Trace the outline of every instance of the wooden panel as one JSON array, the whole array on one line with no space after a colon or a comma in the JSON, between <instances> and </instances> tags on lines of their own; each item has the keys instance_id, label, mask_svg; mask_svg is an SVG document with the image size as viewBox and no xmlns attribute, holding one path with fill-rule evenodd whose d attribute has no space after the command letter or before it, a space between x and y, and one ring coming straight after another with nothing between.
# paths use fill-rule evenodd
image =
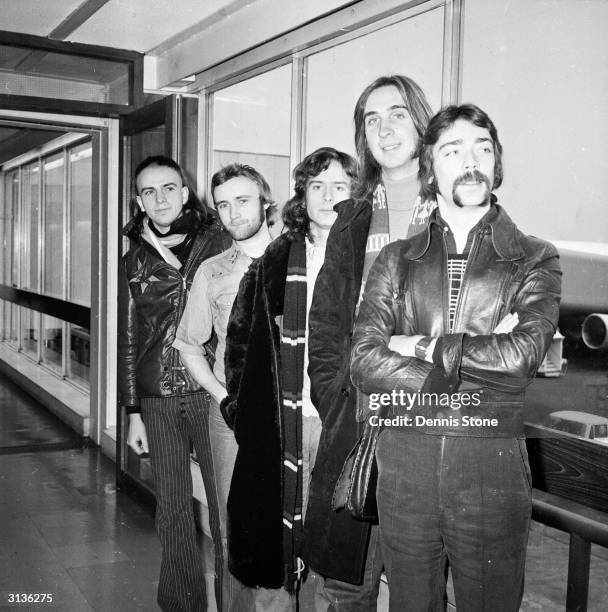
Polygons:
<instances>
[{"instance_id":1,"label":"wooden panel","mask_svg":"<svg viewBox=\"0 0 608 612\"><path fill-rule=\"evenodd\" d=\"M534 487L546 492L566 498L604 512L608 512L608 445L585 440L572 435L555 431L545 427L526 424L527 445L532 473Z\"/></svg>"}]
</instances>

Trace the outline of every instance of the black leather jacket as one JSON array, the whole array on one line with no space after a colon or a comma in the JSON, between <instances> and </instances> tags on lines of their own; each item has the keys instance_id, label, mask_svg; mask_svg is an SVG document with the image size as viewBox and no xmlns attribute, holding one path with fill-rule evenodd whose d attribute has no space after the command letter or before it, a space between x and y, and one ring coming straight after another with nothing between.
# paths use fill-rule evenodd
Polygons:
<instances>
[{"instance_id":1,"label":"black leather jacket","mask_svg":"<svg viewBox=\"0 0 608 612\"><path fill-rule=\"evenodd\" d=\"M487 222L480 223L473 240L461 289L453 333L448 333L448 289L446 269L445 223L434 213L428 228L414 238L395 242L382 250L370 272L353 337L351 372L353 383L366 394L388 392L398 388L412 392L478 393L476 405L455 407L417 401L412 410L400 409L401 415L451 419L451 425L423 425L415 429L430 434L505 437L523 437L523 399L525 387L531 382L547 351L557 324L561 286L561 273L557 251L551 244L520 232L500 205L495 212ZM389 337L399 334L412 335L421 334L440 338L434 354L435 366L416 358L404 357L388 348ZM510 334L495 334L491 332L507 313L518 313L519 323ZM496 419L497 425L475 427L470 424L473 417ZM392 415L398 415L399 409L392 408Z\"/></svg>"},{"instance_id":2,"label":"black leather jacket","mask_svg":"<svg viewBox=\"0 0 608 612\"><path fill-rule=\"evenodd\" d=\"M137 242L122 258L119 273L118 304L118 372L120 399L129 412L138 412L140 397L164 397L201 391L201 387L190 375L181 362L178 351L171 346L185 306L187 297L194 275L202 261L219 253L230 246L232 239L215 223L201 229L194 239L189 256L182 269L178 270L163 260L154 248L133 232Z\"/></svg>"}]
</instances>

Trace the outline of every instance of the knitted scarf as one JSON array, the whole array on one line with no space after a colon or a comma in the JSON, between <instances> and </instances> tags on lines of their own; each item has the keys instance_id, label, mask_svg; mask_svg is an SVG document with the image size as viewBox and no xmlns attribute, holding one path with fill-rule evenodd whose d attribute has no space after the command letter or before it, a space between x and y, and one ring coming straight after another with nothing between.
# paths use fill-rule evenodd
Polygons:
<instances>
[{"instance_id":1,"label":"knitted scarf","mask_svg":"<svg viewBox=\"0 0 608 612\"><path fill-rule=\"evenodd\" d=\"M381 249L389 243L389 215L386 196L386 192L383 184L379 183L374 191L372 201L372 213L366 246L364 261L362 281L362 291L365 285L370 269Z\"/></svg>"},{"instance_id":2,"label":"knitted scarf","mask_svg":"<svg viewBox=\"0 0 608 612\"><path fill-rule=\"evenodd\" d=\"M306 253L304 235L296 234L290 248L285 289L283 319L280 348L281 364L283 431L283 544L284 586L291 593L297 589L302 563L299 558L302 536L302 393L304 370L304 356L306 321Z\"/></svg>"}]
</instances>

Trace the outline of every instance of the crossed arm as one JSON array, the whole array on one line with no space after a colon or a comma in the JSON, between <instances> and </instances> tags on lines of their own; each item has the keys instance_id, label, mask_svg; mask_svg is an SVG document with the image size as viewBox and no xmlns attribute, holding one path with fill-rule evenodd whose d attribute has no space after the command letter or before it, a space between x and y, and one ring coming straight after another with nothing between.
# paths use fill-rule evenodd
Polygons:
<instances>
[{"instance_id":1,"label":"crossed arm","mask_svg":"<svg viewBox=\"0 0 608 612\"><path fill-rule=\"evenodd\" d=\"M413 390L422 390L430 375L442 375L452 391L463 380L507 392L520 391L530 382L545 355L557 324L561 277L557 253L552 247L546 247L536 264L530 268L507 306L511 315L504 318L491 333L476 335L462 333L445 335L434 340L438 345L427 352L427 363L415 358L414 348L422 335L394 336L399 317L404 315L394 303L392 279L386 256L379 256L370 273L353 338L351 371L354 384L366 393L385 390L382 386L391 386L396 379Z\"/></svg>"}]
</instances>

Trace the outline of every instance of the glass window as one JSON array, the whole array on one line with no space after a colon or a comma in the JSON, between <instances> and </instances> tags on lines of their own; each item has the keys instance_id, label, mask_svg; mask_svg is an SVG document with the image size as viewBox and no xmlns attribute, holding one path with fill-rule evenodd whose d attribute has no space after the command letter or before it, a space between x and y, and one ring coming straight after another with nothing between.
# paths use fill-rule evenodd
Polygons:
<instances>
[{"instance_id":1,"label":"glass window","mask_svg":"<svg viewBox=\"0 0 608 612\"><path fill-rule=\"evenodd\" d=\"M38 162L23 167L22 176L23 183L22 214L22 229L21 233L22 245L21 287L35 291L39 291L39 268L38 264L39 246L39 199L40 171Z\"/></svg>"},{"instance_id":2,"label":"glass window","mask_svg":"<svg viewBox=\"0 0 608 612\"><path fill-rule=\"evenodd\" d=\"M70 342L70 353L68 363L68 377L81 386L89 389L90 361L90 334L88 329L69 324L68 326Z\"/></svg>"},{"instance_id":3,"label":"glass window","mask_svg":"<svg viewBox=\"0 0 608 612\"><path fill-rule=\"evenodd\" d=\"M8 331L9 325L8 326L10 308L10 304L4 300L0 300L0 340L4 341L7 340L8 335Z\"/></svg>"},{"instance_id":4,"label":"glass window","mask_svg":"<svg viewBox=\"0 0 608 612\"><path fill-rule=\"evenodd\" d=\"M7 233L12 235L12 240L10 244L9 251L10 255L7 259L7 263L11 266L7 272L7 277L8 283L18 287L19 278L18 274L19 264L19 246L21 243L18 221L19 217L19 202L20 194L19 171L15 170L10 175L10 193L7 194L7 201L10 207L10 223L7 227Z\"/></svg>"},{"instance_id":5,"label":"glass window","mask_svg":"<svg viewBox=\"0 0 608 612\"><path fill-rule=\"evenodd\" d=\"M498 195L510 214L524 231L544 238L571 241L605 242L608 235L608 207L605 203L605 195L608 190L608 163L604 151L608 135L608 107L605 102L608 91L608 38L605 33L608 14L608 2L557 0L512 0L508 3L466 0L463 49L462 98L475 103L487 111L495 123L505 151L505 182Z\"/></svg>"},{"instance_id":6,"label":"glass window","mask_svg":"<svg viewBox=\"0 0 608 612\"><path fill-rule=\"evenodd\" d=\"M44 162L44 293L56 297L62 298L64 293L64 200L63 196L64 188L64 157L62 153L49 157Z\"/></svg>"},{"instance_id":7,"label":"glass window","mask_svg":"<svg viewBox=\"0 0 608 612\"><path fill-rule=\"evenodd\" d=\"M281 207L289 197L290 181L290 127L291 105L291 65L286 65L218 91L213 96L213 154L211 162L211 171L215 172L228 163L237 162L248 164L254 167L265 177L271 188L274 200Z\"/></svg>"},{"instance_id":8,"label":"glass window","mask_svg":"<svg viewBox=\"0 0 608 612\"><path fill-rule=\"evenodd\" d=\"M2 263L1 267L2 283L8 285L12 285L12 270L14 254L13 245L13 224L15 209L15 205L18 195L18 169L5 174L5 181L4 185L5 189L3 206L2 223L3 228L2 239Z\"/></svg>"},{"instance_id":9,"label":"glass window","mask_svg":"<svg viewBox=\"0 0 608 612\"><path fill-rule=\"evenodd\" d=\"M365 87L381 75L402 74L413 78L423 89L433 109L438 109L441 102L444 9L439 7L369 34L310 56L308 62L305 131L305 150L307 154L322 146L331 146L350 154L355 155L353 113L356 101Z\"/></svg>"},{"instance_id":10,"label":"glass window","mask_svg":"<svg viewBox=\"0 0 608 612\"><path fill-rule=\"evenodd\" d=\"M20 347L24 352L34 359L38 359L38 344L40 329L40 315L38 312L25 308L21 308L21 332Z\"/></svg>"},{"instance_id":11,"label":"glass window","mask_svg":"<svg viewBox=\"0 0 608 612\"><path fill-rule=\"evenodd\" d=\"M126 62L90 57L83 58L77 55L29 49L8 45L0 45L0 73L3 84L3 93L17 95L66 99L103 103L124 104L129 104L129 74L130 64Z\"/></svg>"},{"instance_id":12,"label":"glass window","mask_svg":"<svg viewBox=\"0 0 608 612\"><path fill-rule=\"evenodd\" d=\"M43 326L43 339L42 362L57 371L61 373L62 369L63 328L63 322L59 319L46 315L42 316Z\"/></svg>"},{"instance_id":13,"label":"glass window","mask_svg":"<svg viewBox=\"0 0 608 612\"><path fill-rule=\"evenodd\" d=\"M7 330L8 333L7 338L9 344L18 349L18 323L19 307L15 304L11 303L9 308L7 308L8 313Z\"/></svg>"},{"instance_id":14,"label":"glass window","mask_svg":"<svg viewBox=\"0 0 608 612\"><path fill-rule=\"evenodd\" d=\"M608 44L604 24L608 22L608 2L554 0L514 0L508 3L467 0L464 26L462 91L464 100L471 100L487 111L495 123L504 148L505 180L498 193L499 200L524 233L554 241L559 248L563 273L560 330L564 336L563 356L567 361L567 369L562 367L562 340L555 338L549 353L560 375L536 379L526 394L526 419L532 423L544 423L552 411L571 410L606 416L606 377L598 374L606 371L605 360L600 352L587 349L581 340L581 324L587 313L608 311L608 211L604 195L608 189L608 163L604 151L608 135L608 108L605 102L608 89Z\"/></svg>"},{"instance_id":15,"label":"glass window","mask_svg":"<svg viewBox=\"0 0 608 612\"><path fill-rule=\"evenodd\" d=\"M73 148L69 153L70 167L70 209L71 213L70 220L70 289L69 296L70 300L85 305L90 305L91 261L92 163L92 146L90 142Z\"/></svg>"}]
</instances>

